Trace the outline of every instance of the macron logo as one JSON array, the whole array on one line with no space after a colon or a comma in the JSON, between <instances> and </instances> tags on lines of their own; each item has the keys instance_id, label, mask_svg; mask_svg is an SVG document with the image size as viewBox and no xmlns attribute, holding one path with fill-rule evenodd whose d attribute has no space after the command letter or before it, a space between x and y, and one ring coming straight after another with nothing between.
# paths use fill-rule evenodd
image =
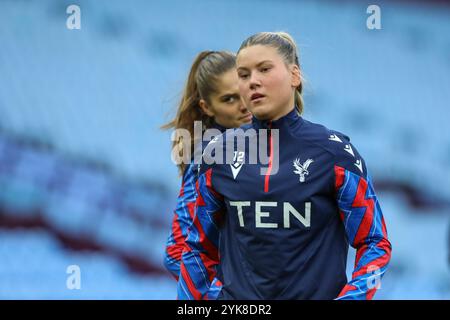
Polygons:
<instances>
[{"instance_id":1,"label":"macron logo","mask_svg":"<svg viewBox=\"0 0 450 320\"><path fill-rule=\"evenodd\" d=\"M348 152L349 153L354 157L354 153L350 145L348 143L346 146L345 144L344 150Z\"/></svg>"},{"instance_id":2,"label":"macron logo","mask_svg":"<svg viewBox=\"0 0 450 320\"><path fill-rule=\"evenodd\" d=\"M243 165L242 163L240 164L230 164L230 165L232 172L234 180L235 180Z\"/></svg>"},{"instance_id":3,"label":"macron logo","mask_svg":"<svg viewBox=\"0 0 450 320\"><path fill-rule=\"evenodd\" d=\"M337 135L333 134L331 134L329 138L329 140L338 142L342 143L342 141Z\"/></svg>"},{"instance_id":4,"label":"macron logo","mask_svg":"<svg viewBox=\"0 0 450 320\"><path fill-rule=\"evenodd\" d=\"M359 170L363 173L362 163L360 159L358 159L355 164L355 166L357 166Z\"/></svg>"},{"instance_id":5,"label":"macron logo","mask_svg":"<svg viewBox=\"0 0 450 320\"><path fill-rule=\"evenodd\" d=\"M235 151L234 154L233 163L231 164L230 165L232 172L234 180L235 180L243 165L245 152L243 151Z\"/></svg>"}]
</instances>

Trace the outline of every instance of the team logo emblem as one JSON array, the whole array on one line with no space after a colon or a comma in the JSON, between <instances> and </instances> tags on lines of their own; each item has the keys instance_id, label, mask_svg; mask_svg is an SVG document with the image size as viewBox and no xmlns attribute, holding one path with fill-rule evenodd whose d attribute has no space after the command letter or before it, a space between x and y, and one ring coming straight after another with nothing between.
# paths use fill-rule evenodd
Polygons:
<instances>
[{"instance_id":1,"label":"team logo emblem","mask_svg":"<svg viewBox=\"0 0 450 320\"><path fill-rule=\"evenodd\" d=\"M303 164L301 164L300 159L297 158L293 163L294 169L295 167L294 173L298 174L300 176L299 179L299 180L301 183L305 181L305 176L309 175L308 167L309 169L310 164L314 162L314 160L310 159L306 160Z\"/></svg>"}]
</instances>

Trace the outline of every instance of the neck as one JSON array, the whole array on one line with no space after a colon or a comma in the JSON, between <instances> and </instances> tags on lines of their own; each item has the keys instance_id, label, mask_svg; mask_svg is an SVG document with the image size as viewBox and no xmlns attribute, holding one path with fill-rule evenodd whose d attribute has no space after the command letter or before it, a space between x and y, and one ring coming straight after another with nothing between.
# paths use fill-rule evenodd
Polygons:
<instances>
[{"instance_id":1,"label":"neck","mask_svg":"<svg viewBox=\"0 0 450 320\"><path fill-rule=\"evenodd\" d=\"M273 128L278 129L287 128L298 125L300 123L299 120L301 121L301 116L296 111L294 105L289 112L283 115L280 114L280 117L276 119L274 117L269 120L261 120L255 117L253 119L253 126L258 129L264 128L268 129L268 128L272 129Z\"/></svg>"},{"instance_id":2,"label":"neck","mask_svg":"<svg viewBox=\"0 0 450 320\"><path fill-rule=\"evenodd\" d=\"M257 118L258 120L263 121L274 121L278 120L283 117L290 113L295 107L293 104L288 107L283 108L283 111L276 114L272 116L271 115L267 117L263 118Z\"/></svg>"},{"instance_id":3,"label":"neck","mask_svg":"<svg viewBox=\"0 0 450 320\"><path fill-rule=\"evenodd\" d=\"M269 115L266 119L260 119L258 120L265 121L275 121L285 116L291 112L295 107L295 95L292 95L292 96L289 100L288 104L285 105L281 108L280 109L281 111L273 115Z\"/></svg>"},{"instance_id":4,"label":"neck","mask_svg":"<svg viewBox=\"0 0 450 320\"><path fill-rule=\"evenodd\" d=\"M288 108L285 108L283 112L279 114L274 117L273 116L270 120L274 121L278 120L283 117L290 113L290 112L296 107L292 105Z\"/></svg>"}]
</instances>

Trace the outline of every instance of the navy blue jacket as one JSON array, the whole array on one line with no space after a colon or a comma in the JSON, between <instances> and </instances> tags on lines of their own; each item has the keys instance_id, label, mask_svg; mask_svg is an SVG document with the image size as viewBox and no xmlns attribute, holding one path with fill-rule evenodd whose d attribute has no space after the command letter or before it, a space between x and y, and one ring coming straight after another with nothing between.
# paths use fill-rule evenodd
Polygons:
<instances>
[{"instance_id":1,"label":"navy blue jacket","mask_svg":"<svg viewBox=\"0 0 450 320\"><path fill-rule=\"evenodd\" d=\"M224 285L218 299L371 299L380 285L379 280L386 270L391 254L391 248L380 206L364 161L347 136L304 119L294 111L275 121L260 121L254 118L252 124L224 134L218 139L213 139L205 149L196 188L197 192L195 215L182 257L181 273L178 285L178 299L205 299L213 279L217 276ZM250 144L266 140L269 163L250 164ZM354 272L349 282L346 277L346 262L349 243L357 250ZM211 163L219 151L230 147L234 150L234 162L227 164ZM236 140L245 136L247 140L244 146L236 144ZM268 129L267 137L258 129ZM265 174L261 174L262 167L267 169ZM276 142L276 128L280 142Z\"/></svg>"}]
</instances>

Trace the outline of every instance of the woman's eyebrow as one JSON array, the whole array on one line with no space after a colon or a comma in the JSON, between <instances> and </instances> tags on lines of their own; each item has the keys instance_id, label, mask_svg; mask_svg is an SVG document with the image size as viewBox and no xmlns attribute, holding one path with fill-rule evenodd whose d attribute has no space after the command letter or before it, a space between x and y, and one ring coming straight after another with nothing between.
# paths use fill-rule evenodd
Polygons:
<instances>
[{"instance_id":1,"label":"woman's eyebrow","mask_svg":"<svg viewBox=\"0 0 450 320\"><path fill-rule=\"evenodd\" d=\"M272 61L270 60L265 60L261 62L260 62L255 66L258 67L266 63L272 63Z\"/></svg>"},{"instance_id":2,"label":"woman's eyebrow","mask_svg":"<svg viewBox=\"0 0 450 320\"><path fill-rule=\"evenodd\" d=\"M256 67L260 67L262 65L266 63L272 63L272 60L264 60L256 64ZM239 67L237 68L238 72L240 70L248 70L248 68L246 67Z\"/></svg>"}]
</instances>

